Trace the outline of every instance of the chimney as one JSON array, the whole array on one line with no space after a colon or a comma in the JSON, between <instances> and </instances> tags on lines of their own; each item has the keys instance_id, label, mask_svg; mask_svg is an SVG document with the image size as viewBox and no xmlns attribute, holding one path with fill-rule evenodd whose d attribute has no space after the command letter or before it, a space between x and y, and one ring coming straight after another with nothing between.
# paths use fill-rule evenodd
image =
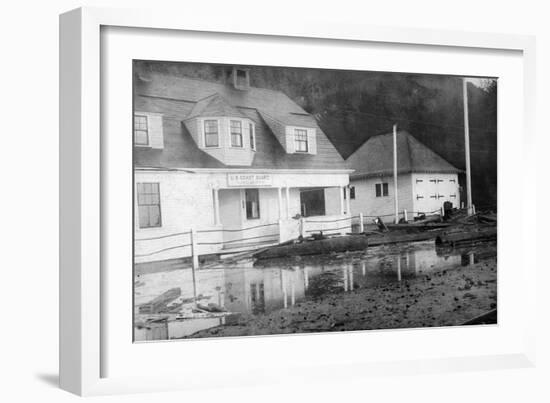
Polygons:
<instances>
[{"instance_id":1,"label":"chimney","mask_svg":"<svg viewBox=\"0 0 550 403\"><path fill-rule=\"evenodd\" d=\"M232 83L234 88L240 90L248 90L250 86L249 69L235 66L232 70Z\"/></svg>"}]
</instances>

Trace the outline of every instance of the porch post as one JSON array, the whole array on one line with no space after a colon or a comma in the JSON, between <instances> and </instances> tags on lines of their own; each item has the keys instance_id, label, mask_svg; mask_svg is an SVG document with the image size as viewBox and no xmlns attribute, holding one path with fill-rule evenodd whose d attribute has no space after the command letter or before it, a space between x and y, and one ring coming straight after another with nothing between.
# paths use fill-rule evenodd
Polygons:
<instances>
[{"instance_id":1,"label":"porch post","mask_svg":"<svg viewBox=\"0 0 550 403\"><path fill-rule=\"evenodd\" d=\"M340 191L340 214L343 215L344 213L344 194L345 188L343 187L339 187Z\"/></svg>"},{"instance_id":2,"label":"porch post","mask_svg":"<svg viewBox=\"0 0 550 403\"><path fill-rule=\"evenodd\" d=\"M220 223L220 218L219 199L219 189L217 188L213 188L214 209L214 221L215 225L219 225Z\"/></svg>"},{"instance_id":3,"label":"porch post","mask_svg":"<svg viewBox=\"0 0 550 403\"><path fill-rule=\"evenodd\" d=\"M282 220L283 218L283 214L282 197L282 190L279 186L277 189L278 193L278 197L279 215L279 219Z\"/></svg>"},{"instance_id":4,"label":"porch post","mask_svg":"<svg viewBox=\"0 0 550 403\"><path fill-rule=\"evenodd\" d=\"M350 194L349 187L347 186L343 188L346 193L346 211L348 215L351 215L350 200Z\"/></svg>"},{"instance_id":5,"label":"porch post","mask_svg":"<svg viewBox=\"0 0 550 403\"><path fill-rule=\"evenodd\" d=\"M290 219L290 189L287 185L286 190L286 218L289 219Z\"/></svg>"}]
</instances>

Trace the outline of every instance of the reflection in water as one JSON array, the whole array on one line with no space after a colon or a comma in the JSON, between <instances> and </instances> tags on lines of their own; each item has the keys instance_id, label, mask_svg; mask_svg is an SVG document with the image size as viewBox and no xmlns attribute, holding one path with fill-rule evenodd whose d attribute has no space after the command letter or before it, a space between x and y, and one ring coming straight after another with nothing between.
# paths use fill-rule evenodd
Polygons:
<instances>
[{"instance_id":1,"label":"reflection in water","mask_svg":"<svg viewBox=\"0 0 550 403\"><path fill-rule=\"evenodd\" d=\"M328 294L351 292L357 288L376 287L393 282L411 278L428 271L447 269L475 263L483 259L496 256L496 244L485 244L472 249L436 249L431 241L412 244L372 247L366 251L334 256L320 256L254 262L250 261L224 264L214 268L202 269L196 272L196 290L198 302L201 306L214 305L227 313L208 314L202 311L198 316L193 303L194 293L192 271L188 269L143 274L136 278L135 295L136 307L150 301L169 289L180 286L181 296L156 313L167 316L170 320L147 321L147 315L136 315L135 340L159 340L185 337L201 330L229 324L241 314L259 315L290 307L305 299L316 299Z\"/></svg>"}]
</instances>

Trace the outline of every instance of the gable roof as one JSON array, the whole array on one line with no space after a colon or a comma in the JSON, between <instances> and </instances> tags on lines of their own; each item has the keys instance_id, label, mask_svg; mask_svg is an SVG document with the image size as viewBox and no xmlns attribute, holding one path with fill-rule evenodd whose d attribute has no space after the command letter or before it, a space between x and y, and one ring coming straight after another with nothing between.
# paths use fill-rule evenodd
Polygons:
<instances>
[{"instance_id":1,"label":"gable roof","mask_svg":"<svg viewBox=\"0 0 550 403\"><path fill-rule=\"evenodd\" d=\"M397 173L458 173L462 171L449 163L406 131L398 131L397 136ZM355 171L351 176L351 178L392 175L393 173L393 133L390 133L371 137L351 155L350 155L346 161L347 166Z\"/></svg>"},{"instance_id":2,"label":"gable roof","mask_svg":"<svg viewBox=\"0 0 550 403\"><path fill-rule=\"evenodd\" d=\"M164 149L154 149L134 147L134 162L136 166L143 167L172 168L222 168L226 166L200 149L182 122L194 116L241 116L253 120L257 126L256 131L256 152L251 166L231 166L231 168L296 169L346 169L345 162L334 146L320 128L314 118L282 92L254 87L244 90L238 90L231 86L212 82L157 73L152 73L145 79L136 79L134 95L134 111L163 113L164 135ZM317 154L287 154L277 137L280 129L264 120L267 116L282 125L290 125L311 127L316 129L317 137Z\"/></svg>"},{"instance_id":3,"label":"gable roof","mask_svg":"<svg viewBox=\"0 0 550 403\"><path fill-rule=\"evenodd\" d=\"M190 113L185 119L188 119L199 116L206 117L217 117L221 116L240 117L247 117L238 110L238 109L231 105L221 97L218 93L215 93L197 102Z\"/></svg>"}]
</instances>

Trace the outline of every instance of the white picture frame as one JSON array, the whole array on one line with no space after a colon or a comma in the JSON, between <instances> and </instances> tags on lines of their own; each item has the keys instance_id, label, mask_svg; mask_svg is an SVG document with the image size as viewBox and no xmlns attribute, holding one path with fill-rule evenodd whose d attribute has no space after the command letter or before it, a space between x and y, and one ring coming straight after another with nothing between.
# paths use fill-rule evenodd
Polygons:
<instances>
[{"instance_id":1,"label":"white picture frame","mask_svg":"<svg viewBox=\"0 0 550 403\"><path fill-rule=\"evenodd\" d=\"M507 368L533 366L535 361L535 319L531 316L535 311L535 282L525 280L536 277L534 244L527 242L526 234L534 230L534 221L520 219L536 213L535 201L525 197L517 214L521 223L514 224L502 217L499 201L499 230L520 232L523 241L516 249L521 266L521 309L525 314L522 323L505 322L502 328L509 326L517 337L508 344L504 343L501 353L477 351L472 355L435 354L414 358L401 359L396 355L385 359L369 360L359 355L352 360L313 362L305 350L303 358L294 360L281 370L281 364L248 373L242 363L225 377L219 372L212 374L205 380L206 369L199 368L192 374L169 372L158 376L106 375L105 361L116 347L108 343L104 320L110 313L106 298L105 274L102 270L108 245L102 231L102 224L106 218L101 210L105 202L106 178L109 174L104 165L107 153L101 134L103 130L101 97L102 45L101 31L103 27L131 27L143 29L172 30L251 36L257 41L287 38L297 41L313 40L334 41L333 45L351 43L375 43L382 47L386 45L415 46L451 49L474 49L478 52L507 51L519 53L521 61L523 98L521 141L522 146L521 161L524 170L536 171L534 158L529 158L534 149L535 40L529 36L365 26L338 22L303 20L298 24L288 21L251 20L244 26L238 21L226 18L193 18L161 10L123 10L96 8L82 8L60 15L60 348L60 384L63 389L81 395L146 392L202 387L206 388L232 384L251 385L256 383L316 379L352 376ZM327 345L333 345L344 337L357 344L367 337L371 340L384 338L397 340L407 334L401 331L355 332L352 336L336 335L322 336ZM307 338L319 336L280 336L267 338L274 352L288 345L305 349ZM249 345L252 350L266 348L262 338L228 341L237 350ZM198 350L208 344L219 350L227 341L207 340L194 345ZM424 334L434 340L461 329L440 331L432 330ZM522 189L536 188L535 176L522 179ZM164 351L176 348L174 343L160 343ZM503 241L499 232L499 259ZM504 185L499 179L499 199ZM500 153L499 171L503 159Z\"/></svg>"}]
</instances>

